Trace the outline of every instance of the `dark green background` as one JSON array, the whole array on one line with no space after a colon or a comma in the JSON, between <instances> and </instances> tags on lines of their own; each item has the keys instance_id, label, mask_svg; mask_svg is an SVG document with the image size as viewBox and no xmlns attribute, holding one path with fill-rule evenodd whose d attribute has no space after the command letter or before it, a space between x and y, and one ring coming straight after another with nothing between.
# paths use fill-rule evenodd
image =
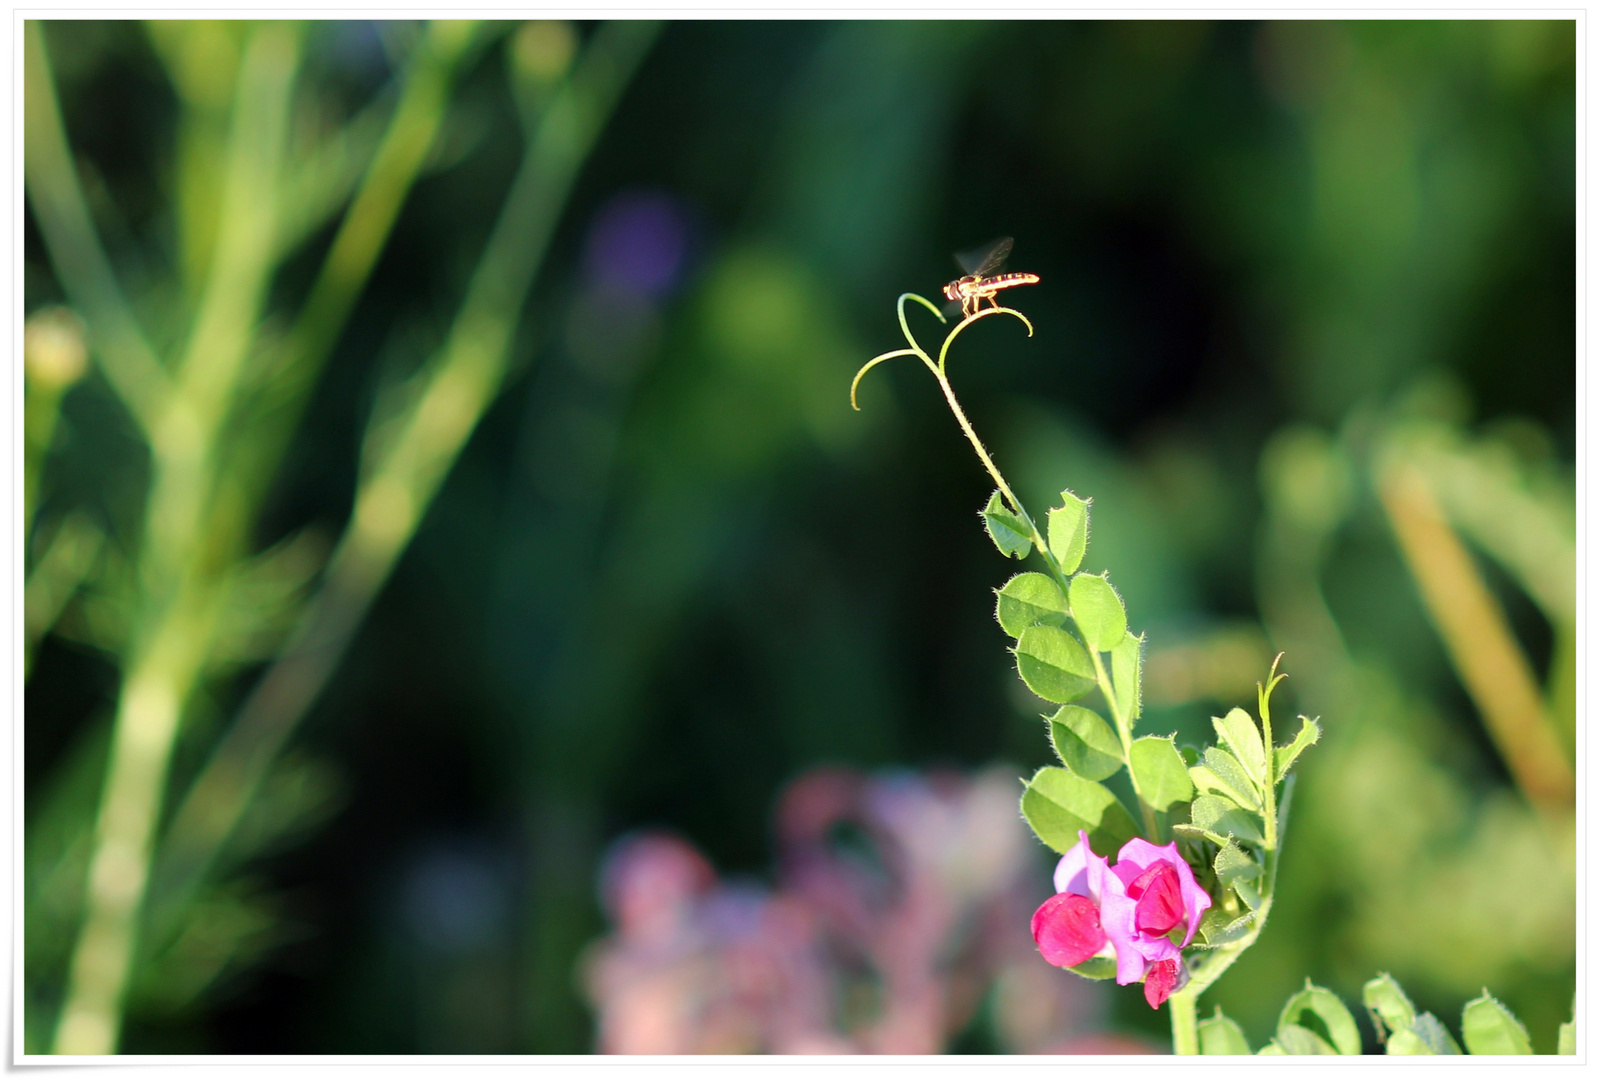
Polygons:
<instances>
[{"instance_id":1,"label":"dark green background","mask_svg":"<svg viewBox=\"0 0 1601 1080\"><path fill-rule=\"evenodd\" d=\"M777 789L808 766L1011 762L1025 775L1051 754L1010 666L988 592L1009 574L974 516L991 487L925 372L898 360L871 373L854 414L845 394L857 366L900 342L892 303L908 289L931 297L955 271L950 252L1015 235L1013 266L1043 279L1012 294L1038 333L990 319L964 336L951 370L970 416L1035 512L1063 485L1095 500L1088 569L1111 571L1152 651L1220 625L1259 620L1260 455L1272 435L1295 422L1332 432L1425 386L1451 386L1462 431L1511 419L1571 476L1575 413L1575 32L1570 23L683 22L669 25L642 66L581 177L519 330L519 373L485 417L295 746L337 777L337 806L316 829L249 868L275 902L281 940L180 1011L134 1008L123 1049L134 1052L580 1052L592 1036L570 969L579 947L605 930L593 883L597 858L611 838L646 823L679 829L727 872L770 873L769 811ZM443 332L521 150L499 43L484 52L458 86L448 127L460 159L419 182L318 390L256 539L263 546L308 523L336 532L348 514L360 428L381 381L379 357ZM118 270L145 282L167 273L175 99L138 24L53 23L49 26L66 123ZM1351 650L1429 706L1434 755L1475 798L1508 785L1369 495L1360 495L1323 568L1323 589ZM625 375L599 379L576 358L570 335L587 230L607 201L628 190L666 193L693 226L687 272ZM1355 904L1309 828L1300 853L1292 823L1284 907L1256 952L1213 993L1259 1044L1284 1000L1308 975L1355 1003L1361 981L1387 962L1340 943ZM103 654L52 639L27 685L25 780L31 801L105 722L117 677ZM46 506L88 505L112 523L137 517L144 466L115 406L92 379L66 400L70 436L46 471ZM407 874L440 850L468 860L491 881L487 936L453 952L419 941L405 912ZM338 111L367 102L390 73L372 26L316 26L304 82ZM1518 1009L1547 1053L1572 997L1569 966L1531 963L1490 989ZM1540 671L1551 647L1541 616L1504 578L1494 578ZM1466 993L1419 968L1397 977L1454 1027ZM1152 708L1152 729L1202 736L1206 716L1247 698ZM1362 721L1301 697L1308 658L1289 655L1283 710L1319 711L1330 734ZM28 308L61 299L30 215L25 267ZM328 237L321 234L278 276L276 294L301 296ZM1127 990L1119 1017L1163 1036L1164 1021ZM249 687L250 671L216 690L219 716Z\"/></svg>"}]
</instances>

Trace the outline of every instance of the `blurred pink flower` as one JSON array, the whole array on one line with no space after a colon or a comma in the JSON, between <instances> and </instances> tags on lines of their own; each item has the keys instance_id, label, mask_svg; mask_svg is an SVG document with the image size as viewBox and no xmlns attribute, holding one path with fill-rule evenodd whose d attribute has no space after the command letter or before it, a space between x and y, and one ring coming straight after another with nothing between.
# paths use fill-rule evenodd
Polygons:
<instances>
[{"instance_id":1,"label":"blurred pink flower","mask_svg":"<svg viewBox=\"0 0 1601 1080\"><path fill-rule=\"evenodd\" d=\"M1162 848L1136 837L1123 846L1113 867L1092 851L1086 832L1080 831L1080 842L1063 855L1053 877L1057 892L1036 910L1030 927L1038 949L1048 962L1061 967L1074 967L1095 956L1115 957L1119 986L1144 980L1146 1000L1155 1009L1188 980L1180 950L1191 941L1203 912L1211 906L1211 897L1196 884L1192 870L1172 842ZM1175 944L1168 935L1181 926L1185 933L1181 944Z\"/></svg>"},{"instance_id":2,"label":"blurred pink flower","mask_svg":"<svg viewBox=\"0 0 1601 1080\"><path fill-rule=\"evenodd\" d=\"M597 1048L606 1053L938 1053L963 1031L991 992L996 1037L1009 1051L1052 1052L1100 1024L1103 996L1094 983L1037 978L1032 943L1020 928L1041 874L1016 820L1015 782L1007 769L976 775L898 771L871 776L846 769L822 769L800 776L782 795L776 811L780 871L776 889L718 881L705 859L683 840L654 831L618 842L603 866L603 891L614 933L593 945L583 967L587 988L598 1015Z\"/></svg>"}]
</instances>

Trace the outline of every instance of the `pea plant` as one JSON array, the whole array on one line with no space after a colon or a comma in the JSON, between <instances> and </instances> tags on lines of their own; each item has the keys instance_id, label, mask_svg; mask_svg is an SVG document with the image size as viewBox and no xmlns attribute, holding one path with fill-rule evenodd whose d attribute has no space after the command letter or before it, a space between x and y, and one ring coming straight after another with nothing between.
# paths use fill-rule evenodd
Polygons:
<instances>
[{"instance_id":1,"label":"pea plant","mask_svg":"<svg viewBox=\"0 0 1601 1080\"><path fill-rule=\"evenodd\" d=\"M1081 977L1140 985L1151 1008L1168 1007L1175 1054L1252 1054L1240 1026L1218 1010L1198 1021L1198 999L1258 939L1274 904L1297 759L1321 737L1318 721L1302 716L1289 739L1276 743L1270 699L1284 677L1276 657L1257 691L1255 719L1240 707L1212 721L1217 741L1204 747L1179 746L1172 734L1139 733L1143 636L1130 629L1124 603L1107 576L1082 569L1089 536L1090 500L1065 489L1039 525L998 469L960 405L946 372L951 349L962 332L982 318L1015 318L1034 336L1031 320L1012 307L967 302L934 356L922 347L908 324L907 301L916 301L946 325L942 310L920 295L905 292L897 300L897 316L908 347L881 353L861 367L851 385L852 408L864 374L890 358L917 357L936 380L957 422L996 486L979 516L1000 554L1023 561L1035 553L1044 568L1017 573L996 590L996 619L1011 639L1018 675L1033 694L1058 708L1045 719L1058 764L1041 768L1024 783L1021 813L1040 841L1061 856L1054 877L1055 892L1034 913L1031 930L1042 958ZM1309 982L1284 1005L1275 1033L1258 1054L1360 1054L1363 1041L1351 1013L1334 993ZM1395 979L1381 974L1364 986L1363 999L1379 1041L1389 1054L1461 1054L1463 1048L1435 1016L1417 1011ZM1530 1054L1528 1033L1514 1015L1486 992L1462 1011L1462 1043L1474 1054ZM1559 1052L1573 1053L1574 1029L1570 1021L1559 1032ZM1124 772L1133 807L1107 785Z\"/></svg>"}]
</instances>

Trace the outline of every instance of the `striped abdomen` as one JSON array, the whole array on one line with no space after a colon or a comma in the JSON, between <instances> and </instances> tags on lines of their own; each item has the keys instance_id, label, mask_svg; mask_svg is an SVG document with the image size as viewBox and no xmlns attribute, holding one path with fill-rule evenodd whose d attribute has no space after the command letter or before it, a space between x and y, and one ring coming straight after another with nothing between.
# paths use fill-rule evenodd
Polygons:
<instances>
[{"instance_id":1,"label":"striped abdomen","mask_svg":"<svg viewBox=\"0 0 1601 1080\"><path fill-rule=\"evenodd\" d=\"M987 293L1014 286L1034 284L1040 281L1039 275L1031 273L1018 272L999 275L982 279L968 286L969 290L976 293Z\"/></svg>"}]
</instances>

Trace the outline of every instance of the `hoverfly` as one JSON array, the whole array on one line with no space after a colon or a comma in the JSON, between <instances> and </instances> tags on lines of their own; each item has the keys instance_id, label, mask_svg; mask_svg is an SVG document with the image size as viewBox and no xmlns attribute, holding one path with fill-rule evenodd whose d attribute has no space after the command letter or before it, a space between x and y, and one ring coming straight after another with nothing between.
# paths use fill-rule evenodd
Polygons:
<instances>
[{"instance_id":1,"label":"hoverfly","mask_svg":"<svg viewBox=\"0 0 1601 1080\"><path fill-rule=\"evenodd\" d=\"M958 256L957 260L964 272L963 276L946 284L942 291L947 300L960 302L963 315L970 316L979 310L983 301L987 299L993 307L999 307L994 294L1005 288L1038 283L1041 279L1034 273L998 273L1013 248L1012 237L1003 237L987 247L966 257Z\"/></svg>"}]
</instances>

